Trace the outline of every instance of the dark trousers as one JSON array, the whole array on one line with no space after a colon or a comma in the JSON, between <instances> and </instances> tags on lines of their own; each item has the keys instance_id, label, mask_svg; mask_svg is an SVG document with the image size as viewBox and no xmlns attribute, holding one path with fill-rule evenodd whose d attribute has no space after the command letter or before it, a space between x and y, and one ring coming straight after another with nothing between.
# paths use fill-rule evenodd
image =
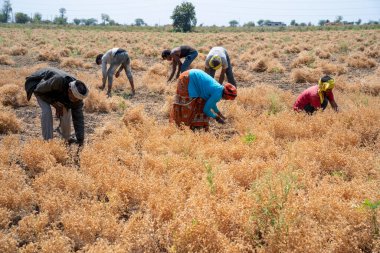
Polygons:
<instances>
[{"instance_id":1,"label":"dark trousers","mask_svg":"<svg viewBox=\"0 0 380 253\"><path fill-rule=\"evenodd\" d=\"M308 104L304 107L304 111L308 113L309 114L315 113L314 112L318 109L309 104ZM325 110L326 106L327 108L328 102L328 100L325 96L323 103L321 105L322 110Z\"/></svg>"},{"instance_id":2,"label":"dark trousers","mask_svg":"<svg viewBox=\"0 0 380 253\"><path fill-rule=\"evenodd\" d=\"M198 55L198 52L195 50L185 57L185 59L181 67L180 72L181 73L182 73L189 69L190 67L190 65L193 61Z\"/></svg>"},{"instance_id":3,"label":"dark trousers","mask_svg":"<svg viewBox=\"0 0 380 253\"><path fill-rule=\"evenodd\" d=\"M228 68L226 70L227 81L236 87L236 82L234 78L234 76L232 70L232 66L230 60L230 59L227 53L226 54L227 61L228 65ZM207 68L206 71L210 76L214 78L216 70L215 72L215 70L211 68Z\"/></svg>"}]
</instances>

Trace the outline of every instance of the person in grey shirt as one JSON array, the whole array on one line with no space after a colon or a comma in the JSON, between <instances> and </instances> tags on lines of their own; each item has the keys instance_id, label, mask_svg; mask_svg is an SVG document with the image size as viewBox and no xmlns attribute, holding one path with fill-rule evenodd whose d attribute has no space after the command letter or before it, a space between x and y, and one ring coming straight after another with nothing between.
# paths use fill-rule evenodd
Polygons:
<instances>
[{"instance_id":1,"label":"person in grey shirt","mask_svg":"<svg viewBox=\"0 0 380 253\"><path fill-rule=\"evenodd\" d=\"M130 65L130 58L126 50L119 48L115 48L108 50L105 54L101 54L97 55L96 60L96 65L102 65L102 84L101 89L104 89L108 77L108 89L107 94L110 98L112 88L113 76L116 69L120 64L120 67L115 74L115 77L118 78L120 74L120 72L124 69L130 83L132 91L132 95L135 95L134 83ZM107 71L107 64L111 65L110 66Z\"/></svg>"},{"instance_id":2,"label":"person in grey shirt","mask_svg":"<svg viewBox=\"0 0 380 253\"><path fill-rule=\"evenodd\" d=\"M88 95L89 91L85 84L69 74L61 70L54 68L43 68L26 77L25 88L27 95L27 100L29 101L33 93L34 94L42 111L41 116L41 120L42 134L45 141L53 138L53 121L51 105L56 109L56 115L60 120L60 125L59 129L63 137L69 144L75 142L82 146L84 139L84 126L83 105L83 101ZM71 116L74 127L76 139L71 139Z\"/></svg>"},{"instance_id":3,"label":"person in grey shirt","mask_svg":"<svg viewBox=\"0 0 380 253\"><path fill-rule=\"evenodd\" d=\"M205 72L209 74L210 76L214 77L217 69L222 68L221 73L219 79L219 83L223 85L224 78L226 73L227 79L227 81L236 87L236 83L232 70L232 66L227 52L225 48L221 47L213 47L210 51L206 58L205 63Z\"/></svg>"}]
</instances>

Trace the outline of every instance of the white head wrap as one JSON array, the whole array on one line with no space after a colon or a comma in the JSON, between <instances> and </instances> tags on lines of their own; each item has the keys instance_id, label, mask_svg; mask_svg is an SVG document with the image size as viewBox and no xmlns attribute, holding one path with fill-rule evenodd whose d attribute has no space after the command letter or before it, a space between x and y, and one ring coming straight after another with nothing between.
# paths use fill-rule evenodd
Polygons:
<instances>
[{"instance_id":1,"label":"white head wrap","mask_svg":"<svg viewBox=\"0 0 380 253\"><path fill-rule=\"evenodd\" d=\"M81 100L85 99L88 95L89 91L87 87L86 88L86 93L83 95L79 92L76 86L76 80L75 80L71 82L70 81L69 86L73 94L77 99L81 99Z\"/></svg>"}]
</instances>

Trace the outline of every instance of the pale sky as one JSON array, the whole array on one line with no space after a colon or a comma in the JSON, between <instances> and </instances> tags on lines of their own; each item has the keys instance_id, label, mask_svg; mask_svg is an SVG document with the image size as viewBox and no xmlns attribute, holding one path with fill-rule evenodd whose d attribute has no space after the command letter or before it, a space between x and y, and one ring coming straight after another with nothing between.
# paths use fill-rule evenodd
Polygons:
<instances>
[{"instance_id":1,"label":"pale sky","mask_svg":"<svg viewBox=\"0 0 380 253\"><path fill-rule=\"evenodd\" d=\"M355 21L361 18L363 23L372 20L380 21L380 0L258 0L192 0L190 1L195 6L197 25L202 24L207 25L228 26L230 20L238 20L240 25L253 20L256 24L259 19L279 21L289 24L292 19L295 19L297 23L303 22L308 23L309 21L316 25L320 19L324 19L335 20L338 15L343 16L343 20L348 21ZM59 9L63 7L67 10L66 15L70 23L75 18L94 18L101 22L101 13L109 14L110 18L121 24L132 24L136 18L142 18L147 24L152 25L158 24L161 25L173 23L170 17L176 5L184 2L180 0L67 0L10 0L14 13L21 12L31 15L37 12L42 13L42 18L51 20L59 14ZM5 0L0 0L1 6Z\"/></svg>"}]
</instances>

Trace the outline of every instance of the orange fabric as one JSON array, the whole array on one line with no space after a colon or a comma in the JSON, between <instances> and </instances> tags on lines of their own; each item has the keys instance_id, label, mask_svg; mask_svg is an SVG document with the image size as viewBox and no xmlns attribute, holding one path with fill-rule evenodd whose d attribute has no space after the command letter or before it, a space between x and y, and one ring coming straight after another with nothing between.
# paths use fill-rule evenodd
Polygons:
<instances>
[{"instance_id":1,"label":"orange fabric","mask_svg":"<svg viewBox=\"0 0 380 253\"><path fill-rule=\"evenodd\" d=\"M209 126L209 118L203 113L203 109L205 105L205 100L201 98L193 98L189 97L188 89L189 79L189 71L185 71L180 75L177 86L177 93L174 100L172 109L170 113L170 122L175 122L179 126L182 124L184 124L192 129L198 127L202 127L207 130Z\"/></svg>"}]
</instances>

